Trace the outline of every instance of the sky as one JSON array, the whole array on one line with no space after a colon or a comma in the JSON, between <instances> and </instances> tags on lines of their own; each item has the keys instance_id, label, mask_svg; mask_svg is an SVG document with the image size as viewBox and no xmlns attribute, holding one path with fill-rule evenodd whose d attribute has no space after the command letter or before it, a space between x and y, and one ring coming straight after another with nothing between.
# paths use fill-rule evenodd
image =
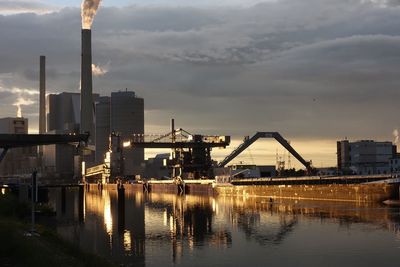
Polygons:
<instances>
[{"instance_id":1,"label":"sky","mask_svg":"<svg viewBox=\"0 0 400 267\"><path fill-rule=\"evenodd\" d=\"M347 138L351 140L369 139L393 141L393 131L399 127L400 45L400 0L230 0L222 1L200 0L131 0L111 1L103 0L93 23L93 62L101 71L94 78L94 91L104 95L127 88L145 99L146 133L168 132L170 119L175 117L177 126L194 133L232 135L235 147L245 135L252 135L257 131L279 131L307 159L311 158L317 167L336 165L336 140ZM49 1L0 1L0 117L15 116L20 105L23 116L28 118L32 132L37 131L38 113L38 79L39 55L47 55L47 90L51 93L66 91L78 93L80 74L80 1L53 0ZM279 145L266 143L252 148L245 160L268 158L271 164ZM227 152L217 151L218 156Z\"/></svg>"}]
</instances>

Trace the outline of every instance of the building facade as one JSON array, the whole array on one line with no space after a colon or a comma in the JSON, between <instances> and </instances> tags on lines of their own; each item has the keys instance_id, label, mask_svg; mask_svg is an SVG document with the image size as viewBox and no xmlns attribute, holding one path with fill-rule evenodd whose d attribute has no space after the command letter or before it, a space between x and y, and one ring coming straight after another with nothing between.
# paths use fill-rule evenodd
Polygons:
<instances>
[{"instance_id":1,"label":"building facade","mask_svg":"<svg viewBox=\"0 0 400 267\"><path fill-rule=\"evenodd\" d=\"M337 141L337 160L339 173L344 174L357 174L361 175L382 174L390 173L390 160L396 157L396 153L397 147L390 142L380 142L369 140L363 140L354 142L350 142L347 140Z\"/></svg>"},{"instance_id":2,"label":"building facade","mask_svg":"<svg viewBox=\"0 0 400 267\"><path fill-rule=\"evenodd\" d=\"M37 147L22 147L20 148L13 148L8 151L6 156L0 164L0 175L5 176L10 175L14 175L30 173L36 168L37 160ZM0 118L0 134L28 134L28 119L24 118L16 118L9 117L5 118Z\"/></svg>"},{"instance_id":3,"label":"building facade","mask_svg":"<svg viewBox=\"0 0 400 267\"><path fill-rule=\"evenodd\" d=\"M133 134L144 134L144 99L136 96L135 92L127 91L112 92L110 97L100 97L96 105L96 163L100 164L109 148L110 144L110 137L111 133L118 137L118 149L112 149L118 153L113 153L112 157L112 161L123 161L119 163L112 163L113 166L120 166L119 175L129 176L142 175L144 171L144 148L136 148L126 147L122 149L122 142L131 138Z\"/></svg>"},{"instance_id":4,"label":"building facade","mask_svg":"<svg viewBox=\"0 0 400 267\"><path fill-rule=\"evenodd\" d=\"M80 123L80 93L63 92L59 94L52 94L48 95L46 100L47 126L47 134L62 134L79 133ZM80 166L75 166L80 163L76 159L76 157L79 153L74 145L65 144L49 145L43 147L44 152L43 157L42 169L45 175L50 176L59 176L63 178L72 178L72 177L80 174L79 169ZM99 98L99 94L93 94L93 102ZM88 156L90 162L94 156ZM95 133L91 133L94 140Z\"/></svg>"},{"instance_id":5,"label":"building facade","mask_svg":"<svg viewBox=\"0 0 400 267\"><path fill-rule=\"evenodd\" d=\"M96 164L100 164L103 163L105 154L109 149L110 141L109 142L110 132L110 105L111 101L109 96L103 96L98 99L98 101L95 106L95 125L96 131L95 144L96 148L95 157Z\"/></svg>"},{"instance_id":6,"label":"building facade","mask_svg":"<svg viewBox=\"0 0 400 267\"><path fill-rule=\"evenodd\" d=\"M79 132L80 116L80 93L75 93L64 92L59 94L51 94L47 96L46 102L47 126L47 132L50 132L54 130L58 131L62 131L66 130L72 132Z\"/></svg>"},{"instance_id":7,"label":"building facade","mask_svg":"<svg viewBox=\"0 0 400 267\"><path fill-rule=\"evenodd\" d=\"M144 134L144 99L136 96L134 92L130 91L123 91L111 93L110 131L116 133L121 137L122 142L127 139L131 138L132 134ZM144 153L144 148L124 148L123 157L124 161L122 175L135 175L143 173Z\"/></svg>"}]
</instances>

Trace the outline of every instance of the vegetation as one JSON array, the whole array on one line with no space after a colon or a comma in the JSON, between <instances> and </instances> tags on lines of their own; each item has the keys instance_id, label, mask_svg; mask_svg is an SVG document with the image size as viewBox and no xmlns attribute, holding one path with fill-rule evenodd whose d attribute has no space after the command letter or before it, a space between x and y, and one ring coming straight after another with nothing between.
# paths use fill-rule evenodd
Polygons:
<instances>
[{"instance_id":1,"label":"vegetation","mask_svg":"<svg viewBox=\"0 0 400 267\"><path fill-rule=\"evenodd\" d=\"M30 207L26 204L22 204L17 201L16 197L11 194L0 194L0 265L3 266L93 266L112 266L109 262L97 256L87 253L82 252L79 248L70 243L63 240L52 231L37 224L36 228L38 235L29 236L30 225L24 222L28 221L30 212Z\"/></svg>"}]
</instances>

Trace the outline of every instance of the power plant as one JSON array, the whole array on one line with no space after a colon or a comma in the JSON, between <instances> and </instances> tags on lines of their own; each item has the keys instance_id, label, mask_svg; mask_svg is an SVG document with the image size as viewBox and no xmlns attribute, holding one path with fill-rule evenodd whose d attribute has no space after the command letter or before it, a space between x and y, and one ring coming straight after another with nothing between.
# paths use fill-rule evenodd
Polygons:
<instances>
[{"instance_id":1,"label":"power plant","mask_svg":"<svg viewBox=\"0 0 400 267\"><path fill-rule=\"evenodd\" d=\"M60 139L54 139L47 148L38 148L42 174L49 173L53 176L63 174L67 177L88 178L93 182L107 183L112 182L115 178L128 180L141 180L148 165L144 158L144 149L154 148L161 149L170 148L170 156L162 156L163 162L161 166L158 159L157 168L163 168L167 170L162 177L148 177L146 178L190 179L194 180L225 177L228 169L230 180L237 177L246 178L274 177L276 172L276 166L253 166L242 164L225 167L237 156L260 138L273 138L279 143L307 169L301 174L316 175L318 171L294 149L290 143L277 132L257 132L254 136L245 138L243 142L219 163L211 159L211 148L225 148L230 145L230 136L192 134L180 128L176 130L172 119L172 129L169 133L152 135L144 133L144 100L136 95L134 91L124 91L112 92L110 96L102 96L93 93L92 60L92 33L91 26L100 1L83 1L82 8L80 93L49 94L47 98L48 107L45 106L46 84L46 56L40 56L40 83L39 134L58 134ZM89 136L87 142L80 142L77 147L66 144L68 140L85 140ZM385 162L397 156L395 148L389 156L385 157ZM342 165L348 169L352 166L350 160ZM380 163L383 167L381 172L387 173L385 163ZM258 183L270 183L271 180L259 180ZM77 135L81 138L68 138L68 135ZM38 144L44 144L43 138L38 138ZM286 169L279 163L278 171ZM12 147L21 146L16 142ZM28 144L33 144L35 140L30 140ZM348 158L340 157L341 162ZM397 160L392 162L397 165ZM284 176L281 172L278 176ZM3 146L8 149L8 145Z\"/></svg>"}]
</instances>

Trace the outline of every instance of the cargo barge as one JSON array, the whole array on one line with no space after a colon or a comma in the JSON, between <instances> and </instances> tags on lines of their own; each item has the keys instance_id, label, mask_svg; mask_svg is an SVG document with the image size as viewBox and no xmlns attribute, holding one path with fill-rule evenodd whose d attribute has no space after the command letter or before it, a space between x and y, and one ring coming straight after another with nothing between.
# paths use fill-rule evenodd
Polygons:
<instances>
[{"instance_id":1,"label":"cargo barge","mask_svg":"<svg viewBox=\"0 0 400 267\"><path fill-rule=\"evenodd\" d=\"M214 189L218 195L248 197L264 197L272 200L278 198L295 199L341 201L362 202L382 202L389 199L399 199L399 192L400 178L393 178L389 176L382 176L360 176L314 177L272 178L242 179L234 180L227 183L216 183Z\"/></svg>"},{"instance_id":2,"label":"cargo barge","mask_svg":"<svg viewBox=\"0 0 400 267\"><path fill-rule=\"evenodd\" d=\"M266 198L271 201L275 199L293 199L341 201L360 202L382 202L389 199L399 200L399 192L400 178L394 178L386 176L375 176L321 177L318 176L314 177L271 178L238 179L232 180L224 178L218 177L214 180L186 180L178 182L168 181L158 181L154 180L145 182L143 185L144 190L150 192L184 194L211 194L223 196L248 197L261 197Z\"/></svg>"}]
</instances>

